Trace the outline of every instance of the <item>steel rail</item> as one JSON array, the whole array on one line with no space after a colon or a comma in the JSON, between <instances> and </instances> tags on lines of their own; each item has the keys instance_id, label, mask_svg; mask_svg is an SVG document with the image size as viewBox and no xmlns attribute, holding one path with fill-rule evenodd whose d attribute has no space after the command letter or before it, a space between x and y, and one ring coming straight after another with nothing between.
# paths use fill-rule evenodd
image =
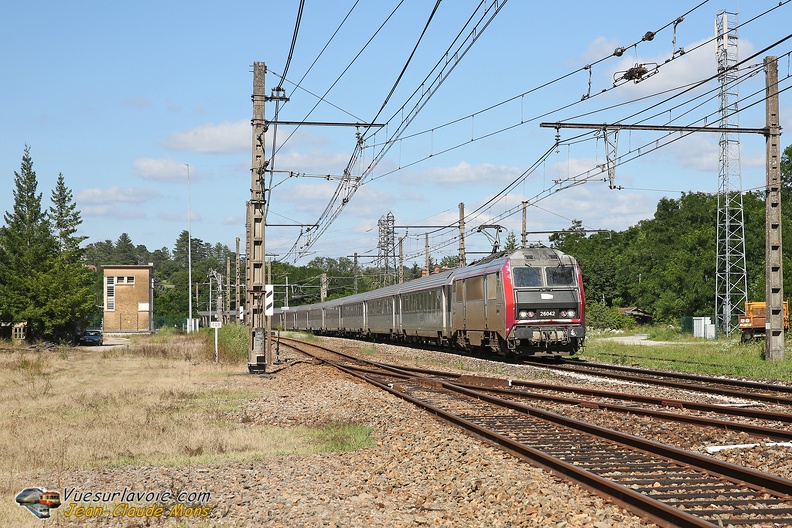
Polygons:
<instances>
[{"instance_id":1,"label":"steel rail","mask_svg":"<svg viewBox=\"0 0 792 528\"><path fill-rule=\"evenodd\" d=\"M792 423L792 414L701 403L683 400L654 397L570 386L559 386L538 382L505 379L453 373L431 369L400 366L360 359L353 355L343 354L347 359L362 361L377 368L388 369L396 375L399 373L404 379L416 374L444 378L455 379L455 384L470 389L482 388L490 392L496 392L501 395L536 399L589 408L600 408L618 412L642 415L664 420L745 432L754 436L767 437L776 440L792 440L792 432L788 430L704 417L678 414L648 409L642 409L604 402L597 402L524 391L517 388L527 388L558 392L567 392L612 399L632 401L666 407L677 408L787 423ZM350 367L362 372L375 373L376 371L360 367Z\"/></svg>"},{"instance_id":2,"label":"steel rail","mask_svg":"<svg viewBox=\"0 0 792 528\"><path fill-rule=\"evenodd\" d=\"M406 379L399 368L367 374L356 372L357 367L342 364L323 358L319 359L350 375L360 378L432 413L533 463L572 480L664 526L714 526L714 523L579 467L443 409L409 393L409 384L436 392L453 393L468 397L471 402L482 402L515 412L543 423L551 423L563 428L641 453L646 453L672 468L689 467L693 474L710 475L717 482L730 482L737 487L747 487L754 490L754 500L782 505L792 502L792 481L783 478L714 459L652 441L552 413L462 387L457 384L423 378ZM791 508L741 510L722 498L724 491L718 491L718 499L711 502L684 503L683 507L708 515L734 515L727 522L738 526L756 519L742 521L741 515L774 515L770 522L791 522L792 518L779 519L778 515L790 515ZM677 482L669 490L680 491L679 484L692 483L698 488L707 487L706 479L692 479L688 476ZM652 470L647 481L638 480L643 486L662 478ZM670 499L676 500L699 496L695 494L672 493ZM747 496L752 493L738 490L725 490L726 495ZM372 363L352 356L342 355L356 362ZM721 503L720 509L714 511L710 504ZM764 495L773 495L778 498L768 501ZM395 373L400 382L392 382ZM715 489L714 482L708 486Z\"/></svg>"},{"instance_id":3,"label":"steel rail","mask_svg":"<svg viewBox=\"0 0 792 528\"><path fill-rule=\"evenodd\" d=\"M603 363L578 362L573 361L578 365L607 370L611 370L661 376L666 377L711 383L716 383L729 386L749 388L757 390L772 391L792 394L792 385L776 384L745 380L708 376L697 374L669 371L664 371ZM559 367L563 369L568 365L560 364ZM568 362L571 360L564 360Z\"/></svg>"},{"instance_id":4,"label":"steel rail","mask_svg":"<svg viewBox=\"0 0 792 528\"><path fill-rule=\"evenodd\" d=\"M792 414L741 407L731 407L727 405L702 403L693 401L626 393L566 385L558 385L539 382L460 374L430 369L402 366L398 366L375 362L370 362L379 366L398 368L403 371L425 375L458 379L457 383L474 388L478 386L489 387L508 387L515 388L520 387L558 392L572 393L604 398L630 401L674 408L682 408L691 410L744 417L784 423L792 423ZM587 405L587 401L577 400L580 405Z\"/></svg>"},{"instance_id":5,"label":"steel rail","mask_svg":"<svg viewBox=\"0 0 792 528\"><path fill-rule=\"evenodd\" d=\"M782 405L792 405L792 398L758 392L743 392L726 388L713 386L717 384L734 386L738 380L725 380L704 377L700 380L713 385L709 386L696 385L664 379L651 378L646 376L661 376L677 378L684 377L676 373L663 373L636 369L636 375L623 374L599 371L592 369L563 365L542 365L542 367L553 370L566 371L590 375L656 385L675 388L755 400ZM773 390L777 392L786 392L790 389L784 385L781 389L775 388L766 390ZM693 378L688 378L693 382Z\"/></svg>"},{"instance_id":6,"label":"steel rail","mask_svg":"<svg viewBox=\"0 0 792 528\"><path fill-rule=\"evenodd\" d=\"M779 441L792 441L792 431L745 423L691 415L679 414L649 409L644 409L622 405L603 402L599 402L525 391L506 387L508 380L462 375L453 383L458 386L474 390L480 390L499 395L505 397L540 400L572 406L593 409L600 409L629 414L639 415L672 422L686 423L706 427L712 427L725 430L744 432L759 437L766 437ZM363 367L348 367L358 372L372 374L377 374L376 370ZM409 379L409 374L403 373L401 379ZM386 364L378 364L384 368ZM393 375L399 375L394 370ZM781 413L771 413L776 416ZM663 401L657 397L656 401ZM516 383L512 382L512 388ZM788 414L783 417L789 418Z\"/></svg>"}]
</instances>

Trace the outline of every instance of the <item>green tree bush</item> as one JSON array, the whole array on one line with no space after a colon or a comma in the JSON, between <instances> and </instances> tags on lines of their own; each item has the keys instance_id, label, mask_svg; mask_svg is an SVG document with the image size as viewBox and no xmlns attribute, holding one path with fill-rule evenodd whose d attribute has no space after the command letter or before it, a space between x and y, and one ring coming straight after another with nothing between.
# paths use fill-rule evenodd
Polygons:
<instances>
[{"instance_id":1,"label":"green tree bush","mask_svg":"<svg viewBox=\"0 0 792 528\"><path fill-rule=\"evenodd\" d=\"M37 191L38 183L29 146L25 146L20 171L15 173L14 208L4 215L5 224L0 230L0 319L27 323L27 339L34 340L45 338L60 341L73 339L76 331L89 320L97 305L96 293L92 286L93 280L92 271L83 264L80 243L86 238L76 235L82 219L61 173L52 194L52 205L48 212L42 209L42 194Z\"/></svg>"}]
</instances>

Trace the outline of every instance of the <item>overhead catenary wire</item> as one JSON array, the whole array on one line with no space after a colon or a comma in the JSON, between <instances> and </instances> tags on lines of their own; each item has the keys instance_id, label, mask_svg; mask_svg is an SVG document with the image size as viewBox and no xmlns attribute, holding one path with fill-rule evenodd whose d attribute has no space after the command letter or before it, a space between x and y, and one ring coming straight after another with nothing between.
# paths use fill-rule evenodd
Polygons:
<instances>
[{"instance_id":1,"label":"overhead catenary wire","mask_svg":"<svg viewBox=\"0 0 792 528\"><path fill-rule=\"evenodd\" d=\"M339 190L347 190L347 194L349 194L349 189L353 189L357 186L356 185L346 182L342 181L342 182L337 189L336 193L334 195L325 211L317 222L319 224L321 224L323 220L326 216L325 213L327 213L330 209L331 211L331 206L336 202L339 195ZM353 166L354 162L356 162L358 158L359 157L357 153L353 153L353 156L350 161L347 172L349 172L351 167ZM491 20L491 18L485 22L484 29L488 25ZM342 203L341 207L347 203L348 199L344 199ZM493 12L493 16L499 11L502 6L502 4L501 4L497 11ZM375 162L372 162L369 167L369 171L375 164ZM481 32L482 31L478 31L474 40L475 41L478 37L478 36ZM299 242L299 240L295 243L294 247L296 248ZM307 247L311 247L308 243L304 248ZM383 149L382 155L384 154L384 150L386 150L387 149ZM359 140L358 145L362 145L361 144ZM448 55L448 51L445 55L446 56ZM335 218L334 216L330 221ZM701 3L706 3L706 1ZM504 5L506 3L504 2L503 2ZM404 105L401 107L404 108ZM434 15L434 11L433 9L433 13ZM384 104L383 107L381 108L384 108ZM318 238L318 236L315 237ZM357 150L357 146L356 147Z\"/></svg>"},{"instance_id":2,"label":"overhead catenary wire","mask_svg":"<svg viewBox=\"0 0 792 528\"><path fill-rule=\"evenodd\" d=\"M300 0L291 43L284 69L284 76L287 74L293 55L299 31L304 5L304 0ZM271 194L273 174L270 172L269 182L264 190L265 196L265 207L264 214L265 220L269 209L270 199L267 198ZM276 102L275 115L275 121L277 123L281 102L279 98ZM277 144L277 124L273 127L273 134L272 145ZM269 169L274 171L275 165L275 157L274 152L270 160ZM282 89L283 80L281 79L274 91L280 93Z\"/></svg>"},{"instance_id":3,"label":"overhead catenary wire","mask_svg":"<svg viewBox=\"0 0 792 528\"><path fill-rule=\"evenodd\" d=\"M349 178L342 181L324 211L316 222L320 227L312 232L310 239L300 248L301 252L309 249L318 238L337 217L349 201L359 185L387 151L392 143L387 148L380 152L363 172L362 176L353 178L352 174L355 166L360 158L360 153L362 149L362 137L358 136L358 141L345 171ZM475 43L494 17L506 3L506 0L499 3L491 4L486 7L470 36L462 41L459 49L452 53L447 52L445 56L450 56L455 58L446 62L429 88L421 96L411 111L411 115L393 133L399 135L423 107L471 47ZM295 244L295 249L299 243L299 239ZM293 255L296 260L300 255Z\"/></svg>"},{"instance_id":4,"label":"overhead catenary wire","mask_svg":"<svg viewBox=\"0 0 792 528\"><path fill-rule=\"evenodd\" d=\"M782 38L745 59L736 64L733 68L737 68L741 65L752 60L784 42L790 38L792 38L792 34ZM712 80L718 77L718 74L715 75L693 84L686 89L683 93L687 92ZM576 177L566 180L567 183L577 184L581 182ZM648 154L649 151L643 150L643 153L639 147L638 151L642 153L630 159L633 159ZM475 211L477 212L493 203L493 200L490 200ZM639 112L617 122L622 122L641 113L642 112ZM677 97L682 94L675 94L664 101L669 101ZM498 196L502 195L509 188L514 185L515 181L510 186L500 192ZM466 222L471 221L473 217L471 216L465 218ZM649 109L657 107L659 103L649 107ZM601 169L595 169L597 173L602 173ZM677 141L679 137L669 142ZM668 133L666 137L670 136L673 133ZM540 196L545 193L541 193L536 196ZM546 157L546 153L541 157ZM661 147L657 146L654 150ZM589 132L588 134L593 134L593 132ZM517 211L513 210L512 214ZM590 169L589 173L593 171Z\"/></svg>"},{"instance_id":5,"label":"overhead catenary wire","mask_svg":"<svg viewBox=\"0 0 792 528\"><path fill-rule=\"evenodd\" d=\"M411 162L400 164L400 168L395 170L400 170L406 167L413 165L419 161L415 161L417 162ZM784 2L779 2L777 6L767 11L771 11L788 3L791 0L787 0ZM370 176L368 181L361 183L367 183L379 178L383 177L385 175L377 175L376 177ZM433 152L433 155L437 155L441 153L447 152L451 150L456 147L452 147L441 151ZM707 2L703 2L699 4L693 9L696 9L705 4ZM404 136L400 139L406 139L410 137L414 137L416 135L411 135L409 136ZM507 130L514 127L511 126L509 127L505 127L501 130ZM669 26L673 24L673 21L668 24L664 27L671 27ZM610 58L610 56L604 58L600 60L606 60ZM489 135L492 135L496 134L499 132L494 132ZM744 23L740 25L742 26L748 23L749 22ZM647 112L647 109L644 109L643 112ZM638 41L636 44L640 43L642 41ZM669 110L664 110L662 111L666 112ZM679 119L678 115L675 119ZM663 104L662 101L661 103L657 103L659 104ZM678 90L682 88L680 88L675 89ZM656 97L656 94L652 95ZM652 109L652 106L648 107ZM567 118L567 120L569 119L573 119L571 118ZM373 144L371 147L374 148ZM595 64L597 63L593 63L591 64ZM581 70L577 70L575 71L579 71ZM520 125L516 125L514 126L518 126ZM758 18L758 16L757 17L754 18ZM675 21L677 20L676 18ZM544 116L539 116L542 117Z\"/></svg>"},{"instance_id":6,"label":"overhead catenary wire","mask_svg":"<svg viewBox=\"0 0 792 528\"><path fill-rule=\"evenodd\" d=\"M543 190L527 200L530 206L540 208L536 204L563 189L590 181L592 177L591 173L602 174L602 168L595 168L588 171L557 182L552 186ZM632 151L636 154L623 160L621 156L617 161L618 166L648 154L690 135L692 133L684 133L648 150L645 146ZM509 209L498 215L489 219L489 222L498 222L516 214L522 210L522 204ZM430 251L436 251L455 243L459 240L459 236L454 236L442 243L430 246ZM476 213L492 205L492 200L476 209ZM466 223L474 221L477 217L472 213L465 218ZM764 102L764 98L742 108L744 110L751 106ZM465 232L466 237L474 233L476 229L472 228ZM779 94L789 90L792 85L778 90ZM407 255L406 258L415 258L421 254L417 253L413 255ZM792 75L787 75L786 80L791 79ZM668 133L668 137L677 133ZM682 192L680 191L668 191L672 192ZM650 144L658 141L654 140Z\"/></svg>"}]
</instances>

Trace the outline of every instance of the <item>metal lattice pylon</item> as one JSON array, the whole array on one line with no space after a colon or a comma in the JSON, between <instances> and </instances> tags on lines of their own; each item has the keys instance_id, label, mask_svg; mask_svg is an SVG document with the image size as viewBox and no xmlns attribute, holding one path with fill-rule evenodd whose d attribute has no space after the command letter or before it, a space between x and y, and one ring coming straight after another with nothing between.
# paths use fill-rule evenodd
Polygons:
<instances>
[{"instance_id":1,"label":"metal lattice pylon","mask_svg":"<svg viewBox=\"0 0 792 528\"><path fill-rule=\"evenodd\" d=\"M391 211L385 216L380 218L378 222L379 233L378 254L378 259L381 271L381 275L380 286L384 286L391 285L396 283L397 262L395 239L395 217Z\"/></svg>"},{"instance_id":2,"label":"metal lattice pylon","mask_svg":"<svg viewBox=\"0 0 792 528\"><path fill-rule=\"evenodd\" d=\"M736 316L744 312L744 303L747 299L747 279L740 160L740 145L736 134L722 131L719 143L719 179L717 199L716 298L715 309L718 329L728 336L736 327ZM737 73L734 67L738 61L737 44L737 14L720 11L716 17L716 48L720 86L719 97L720 128L739 128L736 80Z\"/></svg>"}]
</instances>

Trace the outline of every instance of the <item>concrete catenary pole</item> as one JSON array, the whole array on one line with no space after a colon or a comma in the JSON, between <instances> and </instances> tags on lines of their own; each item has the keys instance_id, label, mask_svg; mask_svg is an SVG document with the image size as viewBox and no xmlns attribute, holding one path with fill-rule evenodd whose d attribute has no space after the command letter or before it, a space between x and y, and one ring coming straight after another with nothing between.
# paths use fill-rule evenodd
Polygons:
<instances>
[{"instance_id":1,"label":"concrete catenary pole","mask_svg":"<svg viewBox=\"0 0 792 528\"><path fill-rule=\"evenodd\" d=\"M465 207L464 203L458 203L459 211L459 241L459 267L466 267L466 259L465 238L464 234L465 230L465 224L464 219L465 211Z\"/></svg>"},{"instance_id":2,"label":"concrete catenary pole","mask_svg":"<svg viewBox=\"0 0 792 528\"><path fill-rule=\"evenodd\" d=\"M242 320L241 291L241 274L240 267L241 263L240 250L240 237L236 237L236 244L235 251L236 249L235 270L235 307L238 320Z\"/></svg>"},{"instance_id":3,"label":"concrete catenary pole","mask_svg":"<svg viewBox=\"0 0 792 528\"><path fill-rule=\"evenodd\" d=\"M253 105L252 132L251 197L247 204L246 227L246 314L249 333L248 369L250 373L266 371L266 350L267 340L263 299L265 280L265 205L264 186L267 163L265 156L265 83L266 65L262 62L254 62L254 75L252 101Z\"/></svg>"},{"instance_id":4,"label":"concrete catenary pole","mask_svg":"<svg viewBox=\"0 0 792 528\"><path fill-rule=\"evenodd\" d=\"M766 143L766 304L766 341L765 360L779 361L784 359L784 314L783 305L784 295L783 291L781 199L780 150L779 144L780 138L777 57L770 56L763 59L766 76L766 122L768 131Z\"/></svg>"},{"instance_id":5,"label":"concrete catenary pole","mask_svg":"<svg viewBox=\"0 0 792 528\"><path fill-rule=\"evenodd\" d=\"M227 256L226 261L226 281L225 296L223 308L223 323L225 324L229 322L230 306L231 278L231 260L230 256Z\"/></svg>"}]
</instances>

